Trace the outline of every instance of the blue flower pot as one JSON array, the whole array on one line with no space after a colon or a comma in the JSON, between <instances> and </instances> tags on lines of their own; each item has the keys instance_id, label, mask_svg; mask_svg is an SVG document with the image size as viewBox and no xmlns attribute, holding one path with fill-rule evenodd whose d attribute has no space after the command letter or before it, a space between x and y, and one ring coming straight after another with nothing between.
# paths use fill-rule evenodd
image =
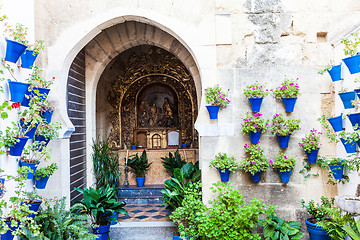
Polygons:
<instances>
[{"instance_id":1,"label":"blue flower pot","mask_svg":"<svg viewBox=\"0 0 360 240\"><path fill-rule=\"evenodd\" d=\"M39 152L42 152L42 149L46 147L47 147L48 144L50 140L50 138L45 138L44 136L36 135L35 134L34 140L38 142L43 142L42 145L39 150Z\"/></svg>"},{"instance_id":2,"label":"blue flower pot","mask_svg":"<svg viewBox=\"0 0 360 240\"><path fill-rule=\"evenodd\" d=\"M254 174L251 174L252 181L255 182L259 182L260 180L261 175L261 171L258 172Z\"/></svg>"},{"instance_id":3,"label":"blue flower pot","mask_svg":"<svg viewBox=\"0 0 360 240\"><path fill-rule=\"evenodd\" d=\"M26 94L29 97L27 98L25 97L22 102L22 106L27 107L29 107L29 103L33 97L34 95L39 96L39 102L43 102L47 97L50 91L50 89L44 88L40 88L34 87L32 91L27 91Z\"/></svg>"},{"instance_id":4,"label":"blue flower pot","mask_svg":"<svg viewBox=\"0 0 360 240\"><path fill-rule=\"evenodd\" d=\"M6 233L2 234L1 235L1 240L12 240L14 237L14 235L12 235L12 232L16 230L17 229L19 225L13 227L11 226L11 222L4 222L8 225L9 229Z\"/></svg>"},{"instance_id":5,"label":"blue flower pot","mask_svg":"<svg viewBox=\"0 0 360 240\"><path fill-rule=\"evenodd\" d=\"M184 149L188 148L187 147L187 144L185 143L180 146Z\"/></svg>"},{"instance_id":6,"label":"blue flower pot","mask_svg":"<svg viewBox=\"0 0 360 240\"><path fill-rule=\"evenodd\" d=\"M357 123L359 128L360 126L360 113L351 113L353 114L349 114L348 117L352 125L353 126L355 127Z\"/></svg>"},{"instance_id":7,"label":"blue flower pot","mask_svg":"<svg viewBox=\"0 0 360 240\"><path fill-rule=\"evenodd\" d=\"M218 118L218 114L220 107L220 105L216 105L212 106L206 106L207 109L209 114L210 119L216 119Z\"/></svg>"},{"instance_id":8,"label":"blue flower pot","mask_svg":"<svg viewBox=\"0 0 360 240\"><path fill-rule=\"evenodd\" d=\"M131 145L131 149L133 149L133 150L137 148L137 145Z\"/></svg>"},{"instance_id":9,"label":"blue flower pot","mask_svg":"<svg viewBox=\"0 0 360 240\"><path fill-rule=\"evenodd\" d=\"M35 184L37 189L45 189L47 183L50 176L46 176L44 177L43 177L38 180L35 177Z\"/></svg>"},{"instance_id":10,"label":"blue flower pot","mask_svg":"<svg viewBox=\"0 0 360 240\"><path fill-rule=\"evenodd\" d=\"M22 68L24 68L31 69L34 65L34 63L38 55L37 53L35 54L34 55L34 51L30 50L25 50L25 52L20 56L21 60L21 64Z\"/></svg>"},{"instance_id":11,"label":"blue flower pot","mask_svg":"<svg viewBox=\"0 0 360 240\"><path fill-rule=\"evenodd\" d=\"M354 142L346 143L346 139L340 138L340 139L344 146L347 153L355 153L356 151L356 143Z\"/></svg>"},{"instance_id":12,"label":"blue flower pot","mask_svg":"<svg viewBox=\"0 0 360 240\"><path fill-rule=\"evenodd\" d=\"M334 178L337 179L342 179L343 177L344 165L328 165L333 174Z\"/></svg>"},{"instance_id":13,"label":"blue flower pot","mask_svg":"<svg viewBox=\"0 0 360 240\"><path fill-rule=\"evenodd\" d=\"M329 70L327 70L327 71L331 77L331 78L333 82L341 80L341 64L339 65L334 66Z\"/></svg>"},{"instance_id":14,"label":"blue flower pot","mask_svg":"<svg viewBox=\"0 0 360 240\"><path fill-rule=\"evenodd\" d=\"M29 210L31 210L35 212L37 212L39 209L42 202L39 200L41 202L31 203L27 203L28 206L29 204ZM29 214L29 217L34 218L35 218L36 214L35 213L33 214Z\"/></svg>"},{"instance_id":15,"label":"blue flower pot","mask_svg":"<svg viewBox=\"0 0 360 240\"><path fill-rule=\"evenodd\" d=\"M30 139L32 139L34 136L37 128L39 124L34 124L36 125L32 127L30 131L26 132L25 135L26 136ZM30 123L24 124L24 121L22 120L20 120L20 125L22 128L22 129L26 131L27 130L28 130Z\"/></svg>"},{"instance_id":16,"label":"blue flower pot","mask_svg":"<svg viewBox=\"0 0 360 240\"><path fill-rule=\"evenodd\" d=\"M354 74L360 72L360 55L354 55L356 56L347 57L349 58L344 58L343 60L345 64L348 68L351 74Z\"/></svg>"},{"instance_id":17,"label":"blue flower pot","mask_svg":"<svg viewBox=\"0 0 360 240\"><path fill-rule=\"evenodd\" d=\"M0 197L2 197L4 192L4 190L5 178L0 178Z\"/></svg>"},{"instance_id":18,"label":"blue flower pot","mask_svg":"<svg viewBox=\"0 0 360 240\"><path fill-rule=\"evenodd\" d=\"M342 113L341 114L341 115L337 117L329 118L327 119L333 128L335 132L338 132L343 130Z\"/></svg>"},{"instance_id":19,"label":"blue flower pot","mask_svg":"<svg viewBox=\"0 0 360 240\"><path fill-rule=\"evenodd\" d=\"M259 142L259 141L262 131L258 131L256 132L249 132L250 140L251 140L251 144L258 144Z\"/></svg>"},{"instance_id":20,"label":"blue flower pot","mask_svg":"<svg viewBox=\"0 0 360 240\"><path fill-rule=\"evenodd\" d=\"M26 50L27 46L23 44L12 40L6 39L7 44L6 49L6 51L5 60L11 62L16 63L25 50Z\"/></svg>"},{"instance_id":21,"label":"blue flower pot","mask_svg":"<svg viewBox=\"0 0 360 240\"><path fill-rule=\"evenodd\" d=\"M222 182L227 182L229 181L230 171L229 169L225 169L225 170L223 173L222 170L217 168L218 171L220 175L221 181Z\"/></svg>"},{"instance_id":22,"label":"blue flower pot","mask_svg":"<svg viewBox=\"0 0 360 240\"><path fill-rule=\"evenodd\" d=\"M291 134L287 135L284 135L286 136L280 135L276 135L280 146L280 148L286 149L288 146L289 141Z\"/></svg>"},{"instance_id":23,"label":"blue flower pot","mask_svg":"<svg viewBox=\"0 0 360 240\"><path fill-rule=\"evenodd\" d=\"M27 179L33 179L35 172L40 162L34 163L22 162L22 160L20 160L19 163L20 167L30 167L31 169L31 171L28 171L27 174Z\"/></svg>"},{"instance_id":24,"label":"blue flower pot","mask_svg":"<svg viewBox=\"0 0 360 240\"><path fill-rule=\"evenodd\" d=\"M44 120L46 124L50 124L52 119L53 113L53 111L47 110L47 111L42 113L41 115Z\"/></svg>"},{"instance_id":25,"label":"blue flower pot","mask_svg":"<svg viewBox=\"0 0 360 240\"><path fill-rule=\"evenodd\" d=\"M320 225L314 224L308 221L312 218L308 218L304 221L306 222L307 229L309 233L310 240L331 240L331 239L328 234Z\"/></svg>"},{"instance_id":26,"label":"blue flower pot","mask_svg":"<svg viewBox=\"0 0 360 240\"><path fill-rule=\"evenodd\" d=\"M114 220L110 220L110 225L116 225L118 221ZM118 219L119 213L115 213L115 214L110 217L113 217L115 218Z\"/></svg>"},{"instance_id":27,"label":"blue flower pot","mask_svg":"<svg viewBox=\"0 0 360 240\"><path fill-rule=\"evenodd\" d=\"M345 109L349 109L354 108L354 107L351 102L352 101L356 100L355 99L356 94L355 91L351 91L351 92L338 93L338 94L340 97L343 103Z\"/></svg>"},{"instance_id":28,"label":"blue flower pot","mask_svg":"<svg viewBox=\"0 0 360 240\"><path fill-rule=\"evenodd\" d=\"M30 139L26 137L26 138L15 137L15 138L20 140L20 142L15 143L14 146L10 147L10 156L21 156L22 154L22 152L27 142L28 139Z\"/></svg>"},{"instance_id":29,"label":"blue flower pot","mask_svg":"<svg viewBox=\"0 0 360 240\"><path fill-rule=\"evenodd\" d=\"M181 236L175 236L173 232L173 240L183 240L179 237ZM190 240L191 238L190 237L186 237L186 240Z\"/></svg>"},{"instance_id":30,"label":"blue flower pot","mask_svg":"<svg viewBox=\"0 0 360 240\"><path fill-rule=\"evenodd\" d=\"M297 98L282 98L282 100L284 104L286 112L293 112L294 110L294 108Z\"/></svg>"},{"instance_id":31,"label":"blue flower pot","mask_svg":"<svg viewBox=\"0 0 360 240\"><path fill-rule=\"evenodd\" d=\"M139 187L143 187L144 185L145 177L136 177L137 186Z\"/></svg>"},{"instance_id":32,"label":"blue flower pot","mask_svg":"<svg viewBox=\"0 0 360 240\"><path fill-rule=\"evenodd\" d=\"M318 155L319 149L319 148L315 150L311 150L310 152L305 151L309 163L316 163Z\"/></svg>"},{"instance_id":33,"label":"blue flower pot","mask_svg":"<svg viewBox=\"0 0 360 240\"><path fill-rule=\"evenodd\" d=\"M27 93L28 88L30 85L26 83L12 81L8 79L9 88L10 92L10 98L12 102L17 102L21 103L23 101L26 91Z\"/></svg>"},{"instance_id":34,"label":"blue flower pot","mask_svg":"<svg viewBox=\"0 0 360 240\"><path fill-rule=\"evenodd\" d=\"M255 98L251 97L253 98L249 98L249 100L252 110L252 112L260 112L261 105L263 100L263 98Z\"/></svg>"},{"instance_id":35,"label":"blue flower pot","mask_svg":"<svg viewBox=\"0 0 360 240\"><path fill-rule=\"evenodd\" d=\"M285 171L281 172L279 168L278 170L279 174L280 174L281 182L284 183L288 183L292 172L292 169L288 171Z\"/></svg>"},{"instance_id":36,"label":"blue flower pot","mask_svg":"<svg viewBox=\"0 0 360 240\"><path fill-rule=\"evenodd\" d=\"M93 233L98 236L100 237L96 240L108 240L108 234L110 230L110 226L112 225L109 224L107 225L101 226L93 228Z\"/></svg>"}]
</instances>

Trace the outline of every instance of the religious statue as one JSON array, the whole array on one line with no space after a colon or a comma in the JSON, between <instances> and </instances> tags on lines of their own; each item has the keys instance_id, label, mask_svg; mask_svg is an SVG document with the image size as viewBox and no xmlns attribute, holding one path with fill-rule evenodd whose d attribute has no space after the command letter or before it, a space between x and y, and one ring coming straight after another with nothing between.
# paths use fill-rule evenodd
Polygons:
<instances>
[{"instance_id":1,"label":"religious statue","mask_svg":"<svg viewBox=\"0 0 360 240\"><path fill-rule=\"evenodd\" d=\"M145 127L147 124L149 120L148 111L149 105L148 107L148 102L144 100L142 100L138 108L138 123L140 127Z\"/></svg>"},{"instance_id":2,"label":"religious statue","mask_svg":"<svg viewBox=\"0 0 360 240\"><path fill-rule=\"evenodd\" d=\"M154 102L153 104L150 108L149 119L149 126L155 126L158 122L159 113L159 109Z\"/></svg>"},{"instance_id":3,"label":"religious statue","mask_svg":"<svg viewBox=\"0 0 360 240\"><path fill-rule=\"evenodd\" d=\"M175 126L175 120L173 114L174 105L169 101L169 98L165 97L164 99L163 110L164 114L162 118L159 122L159 125L165 127L171 127Z\"/></svg>"}]
</instances>

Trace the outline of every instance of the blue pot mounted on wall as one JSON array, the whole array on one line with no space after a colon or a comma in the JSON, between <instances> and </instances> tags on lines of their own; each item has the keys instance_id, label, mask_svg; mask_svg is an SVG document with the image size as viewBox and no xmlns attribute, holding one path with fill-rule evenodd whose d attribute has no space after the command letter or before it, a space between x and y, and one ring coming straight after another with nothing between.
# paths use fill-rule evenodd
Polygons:
<instances>
[{"instance_id":1,"label":"blue pot mounted on wall","mask_svg":"<svg viewBox=\"0 0 360 240\"><path fill-rule=\"evenodd\" d=\"M145 178L146 177L136 177L137 186L139 187L143 187L144 186Z\"/></svg>"},{"instance_id":2,"label":"blue pot mounted on wall","mask_svg":"<svg viewBox=\"0 0 360 240\"><path fill-rule=\"evenodd\" d=\"M30 84L19 82L11 81L9 78L8 80L9 87L10 93L10 98L12 102L17 102L22 103L25 97L25 93L26 93Z\"/></svg>"},{"instance_id":3,"label":"blue pot mounted on wall","mask_svg":"<svg viewBox=\"0 0 360 240\"><path fill-rule=\"evenodd\" d=\"M220 105L212 105L210 106L206 106L207 109L209 114L210 119L216 119L218 118L218 114L220 107Z\"/></svg>"},{"instance_id":4,"label":"blue pot mounted on wall","mask_svg":"<svg viewBox=\"0 0 360 240\"><path fill-rule=\"evenodd\" d=\"M278 169L278 170L281 180L282 183L288 183L292 172L292 169L288 171L280 171L280 169Z\"/></svg>"},{"instance_id":5,"label":"blue pot mounted on wall","mask_svg":"<svg viewBox=\"0 0 360 240\"><path fill-rule=\"evenodd\" d=\"M342 138L340 138L341 141L344 146L347 153L355 153L356 151L356 143L354 142L346 143L346 139Z\"/></svg>"},{"instance_id":6,"label":"blue pot mounted on wall","mask_svg":"<svg viewBox=\"0 0 360 240\"><path fill-rule=\"evenodd\" d=\"M340 114L342 115L335 117L326 119L328 120L328 121L331 125L335 132L338 132L343 130L342 113Z\"/></svg>"},{"instance_id":7,"label":"blue pot mounted on wall","mask_svg":"<svg viewBox=\"0 0 360 240\"><path fill-rule=\"evenodd\" d=\"M42 102L46 99L51 89L41 88L34 87L32 91L27 91L25 94L29 97L25 97L23 101L22 102L22 106L27 107L29 107L29 103L33 97L35 95L40 97L39 101Z\"/></svg>"},{"instance_id":8,"label":"blue pot mounted on wall","mask_svg":"<svg viewBox=\"0 0 360 240\"><path fill-rule=\"evenodd\" d=\"M348 117L353 127L357 126L356 125L357 123L359 128L360 126L360 113L351 113L353 114L349 114Z\"/></svg>"},{"instance_id":9,"label":"blue pot mounted on wall","mask_svg":"<svg viewBox=\"0 0 360 240\"><path fill-rule=\"evenodd\" d=\"M327 71L331 77L331 78L333 82L341 80L341 64L339 65L334 66L329 70L327 70Z\"/></svg>"},{"instance_id":10,"label":"blue pot mounted on wall","mask_svg":"<svg viewBox=\"0 0 360 240\"><path fill-rule=\"evenodd\" d=\"M26 204L29 205L29 210L31 210L35 212L39 212L38 211L42 202L40 201L42 200L36 200L39 202L31 203ZM34 218L35 218L36 214L34 212L33 214L29 214L29 217Z\"/></svg>"},{"instance_id":11,"label":"blue pot mounted on wall","mask_svg":"<svg viewBox=\"0 0 360 240\"><path fill-rule=\"evenodd\" d=\"M310 240L331 240L331 239L326 231L319 225L309 222L310 219L310 222L312 218L309 218L305 220L307 228L307 229L309 233Z\"/></svg>"},{"instance_id":12,"label":"blue pot mounted on wall","mask_svg":"<svg viewBox=\"0 0 360 240\"><path fill-rule=\"evenodd\" d=\"M46 124L50 124L52 119L53 113L53 111L47 110L47 111L42 113L41 116L44 120Z\"/></svg>"},{"instance_id":13,"label":"blue pot mounted on wall","mask_svg":"<svg viewBox=\"0 0 360 240\"><path fill-rule=\"evenodd\" d=\"M355 91L351 91L351 92L338 93L343 103L345 109L349 109L354 108L354 107L351 102L352 101L356 100L355 99L356 94Z\"/></svg>"},{"instance_id":14,"label":"blue pot mounted on wall","mask_svg":"<svg viewBox=\"0 0 360 240\"><path fill-rule=\"evenodd\" d=\"M9 228L9 229L6 233L2 234L1 235L1 240L12 240L14 237L14 235L12 235L12 232L16 230L18 228L18 224L17 226L11 226L11 222L5 222Z\"/></svg>"},{"instance_id":15,"label":"blue pot mounted on wall","mask_svg":"<svg viewBox=\"0 0 360 240\"><path fill-rule=\"evenodd\" d=\"M4 190L5 178L0 178L0 197L2 197L4 193Z\"/></svg>"},{"instance_id":16,"label":"blue pot mounted on wall","mask_svg":"<svg viewBox=\"0 0 360 240\"><path fill-rule=\"evenodd\" d=\"M349 58L344 58L343 60L345 64L348 68L351 74L354 74L360 72L360 55L354 55L356 56L347 57Z\"/></svg>"},{"instance_id":17,"label":"blue pot mounted on wall","mask_svg":"<svg viewBox=\"0 0 360 240\"><path fill-rule=\"evenodd\" d=\"M44 177L43 177L38 180L35 177L35 184L37 189L45 189L47 183L50 176L46 176Z\"/></svg>"},{"instance_id":18,"label":"blue pot mounted on wall","mask_svg":"<svg viewBox=\"0 0 360 240\"><path fill-rule=\"evenodd\" d=\"M255 174L251 174L252 181L255 182L259 182L261 177L261 171L257 172Z\"/></svg>"},{"instance_id":19,"label":"blue pot mounted on wall","mask_svg":"<svg viewBox=\"0 0 360 240\"><path fill-rule=\"evenodd\" d=\"M14 146L10 147L10 156L21 156L23 151L24 147L26 144L29 138L25 137L26 138L14 137L20 141L16 143L15 142Z\"/></svg>"},{"instance_id":20,"label":"blue pot mounted on wall","mask_svg":"<svg viewBox=\"0 0 360 240\"><path fill-rule=\"evenodd\" d=\"M256 132L249 132L250 140L251 140L251 144L258 144L259 142L259 141L262 131L258 131Z\"/></svg>"},{"instance_id":21,"label":"blue pot mounted on wall","mask_svg":"<svg viewBox=\"0 0 360 240\"><path fill-rule=\"evenodd\" d=\"M39 150L37 151L42 152L42 150L45 146L46 148L50 140L50 138L46 138L43 136L39 135L35 135L34 140L38 142L42 142L41 145L40 147L39 145Z\"/></svg>"},{"instance_id":22,"label":"blue pot mounted on wall","mask_svg":"<svg viewBox=\"0 0 360 240\"><path fill-rule=\"evenodd\" d=\"M313 150L312 150L309 152L305 151L309 163L316 163L318 155L319 149L320 148Z\"/></svg>"},{"instance_id":23,"label":"blue pot mounted on wall","mask_svg":"<svg viewBox=\"0 0 360 240\"><path fill-rule=\"evenodd\" d=\"M345 165L328 165L333 174L334 178L337 179L341 179L343 178L344 166Z\"/></svg>"},{"instance_id":24,"label":"blue pot mounted on wall","mask_svg":"<svg viewBox=\"0 0 360 240\"><path fill-rule=\"evenodd\" d=\"M286 112L293 112L294 110L294 108L297 98L282 98L282 100L284 104Z\"/></svg>"},{"instance_id":25,"label":"blue pot mounted on wall","mask_svg":"<svg viewBox=\"0 0 360 240\"><path fill-rule=\"evenodd\" d=\"M221 182L228 182L229 180L230 173L231 173L229 169L225 169L224 173L221 169L219 169L217 168L218 171L221 179Z\"/></svg>"},{"instance_id":26,"label":"blue pot mounted on wall","mask_svg":"<svg viewBox=\"0 0 360 240\"><path fill-rule=\"evenodd\" d=\"M260 112L261 105L263 100L263 98L249 98L249 100L252 110L252 112Z\"/></svg>"},{"instance_id":27,"label":"blue pot mounted on wall","mask_svg":"<svg viewBox=\"0 0 360 240\"><path fill-rule=\"evenodd\" d=\"M19 162L20 167L30 167L31 171L28 171L27 174L27 179L33 179L35 172L40 162L35 163L23 162L21 159Z\"/></svg>"},{"instance_id":28,"label":"blue pot mounted on wall","mask_svg":"<svg viewBox=\"0 0 360 240\"><path fill-rule=\"evenodd\" d=\"M23 44L12 40L6 39L7 44L6 49L6 51L5 60L11 62L16 63L25 50L26 50L27 46Z\"/></svg>"},{"instance_id":29,"label":"blue pot mounted on wall","mask_svg":"<svg viewBox=\"0 0 360 240\"><path fill-rule=\"evenodd\" d=\"M291 134L287 135L284 135L286 136L280 135L276 135L279 143L280 148L286 149L288 146L289 141Z\"/></svg>"},{"instance_id":30,"label":"blue pot mounted on wall","mask_svg":"<svg viewBox=\"0 0 360 240\"><path fill-rule=\"evenodd\" d=\"M23 54L20 56L21 60L21 64L22 68L24 68L31 69L34 65L34 63L38 55L38 54L31 50L25 50Z\"/></svg>"}]
</instances>

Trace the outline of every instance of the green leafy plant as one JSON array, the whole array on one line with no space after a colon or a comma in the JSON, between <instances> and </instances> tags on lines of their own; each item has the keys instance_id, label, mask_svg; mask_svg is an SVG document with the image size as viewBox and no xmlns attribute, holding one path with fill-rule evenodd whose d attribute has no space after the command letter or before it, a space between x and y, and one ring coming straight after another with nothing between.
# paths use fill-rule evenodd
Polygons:
<instances>
[{"instance_id":1,"label":"green leafy plant","mask_svg":"<svg viewBox=\"0 0 360 240\"><path fill-rule=\"evenodd\" d=\"M244 95L248 98L263 98L269 95L270 90L271 91L273 91L266 88L266 84L261 84L257 81L253 84L252 84L245 86L244 91Z\"/></svg>"},{"instance_id":2,"label":"green leafy plant","mask_svg":"<svg viewBox=\"0 0 360 240\"><path fill-rule=\"evenodd\" d=\"M148 163L147 155L145 150L144 150L139 158L138 154L130 156L130 158L128 162L128 166L131 168L131 172L135 174L137 178L138 177L144 177L150 167L152 163Z\"/></svg>"},{"instance_id":3,"label":"green leafy plant","mask_svg":"<svg viewBox=\"0 0 360 240\"><path fill-rule=\"evenodd\" d=\"M35 135L39 136L43 136L46 140L51 140L55 139L59 137L59 131L61 128L61 126L59 122L52 122L48 124L42 121L42 122L39 123L38 127L35 132Z\"/></svg>"},{"instance_id":4,"label":"green leafy plant","mask_svg":"<svg viewBox=\"0 0 360 240\"><path fill-rule=\"evenodd\" d=\"M345 55L348 55L353 56L357 54L357 47L359 44L360 43L359 34L358 32L354 32L356 33L351 33L351 38L353 39L343 38L341 39L341 43L345 45L343 50Z\"/></svg>"},{"instance_id":5,"label":"green leafy plant","mask_svg":"<svg viewBox=\"0 0 360 240\"><path fill-rule=\"evenodd\" d=\"M274 169L278 169L282 172L289 171L295 167L296 162L294 157L289 157L284 154L284 153L280 153L276 156L275 161L273 164L270 159L270 163L272 163L272 166Z\"/></svg>"},{"instance_id":6,"label":"green leafy plant","mask_svg":"<svg viewBox=\"0 0 360 240\"><path fill-rule=\"evenodd\" d=\"M346 144L353 143L351 144L356 144L356 142L360 140L359 131L360 129L353 132L351 132L341 131L338 135L338 137L344 139Z\"/></svg>"},{"instance_id":7,"label":"green leafy plant","mask_svg":"<svg viewBox=\"0 0 360 240\"><path fill-rule=\"evenodd\" d=\"M40 180L38 179L46 177L53 175L54 173L58 168L58 167L56 163L51 163L51 165L41 168L37 168L34 177L35 175L36 180Z\"/></svg>"},{"instance_id":8,"label":"green leafy plant","mask_svg":"<svg viewBox=\"0 0 360 240\"><path fill-rule=\"evenodd\" d=\"M324 115L321 116L321 117L316 120L321 123L322 127L326 130L325 134L329 140L329 142L335 142L337 141L337 137L333 130L330 126L328 122L327 121L327 117ZM333 117L332 115L331 117Z\"/></svg>"},{"instance_id":9,"label":"green leafy plant","mask_svg":"<svg viewBox=\"0 0 360 240\"><path fill-rule=\"evenodd\" d=\"M55 79L55 77L54 76L51 80L47 80L47 79L43 77L43 70L40 68L36 66L33 66L32 69L32 73L28 79L25 80L30 84L33 89L33 87L44 88L49 88L53 83ZM39 94L38 91L37 94Z\"/></svg>"},{"instance_id":10,"label":"green leafy plant","mask_svg":"<svg viewBox=\"0 0 360 240\"><path fill-rule=\"evenodd\" d=\"M237 162L234 156L228 157L226 153L218 153L218 155L216 155L214 160L211 161L209 165L211 169L214 168L221 169L223 173L224 171L225 173L225 169L228 169L233 172L237 170L240 166L240 163Z\"/></svg>"},{"instance_id":11,"label":"green leafy plant","mask_svg":"<svg viewBox=\"0 0 360 240\"><path fill-rule=\"evenodd\" d=\"M356 229L355 227L351 228L351 227L346 225L344 226L343 227L343 228L350 237L354 240L360 240L360 221L359 219L356 223Z\"/></svg>"},{"instance_id":12,"label":"green leafy plant","mask_svg":"<svg viewBox=\"0 0 360 240\"><path fill-rule=\"evenodd\" d=\"M177 167L174 171L174 177L169 179L164 182L165 188L164 190L160 190L163 196L164 203L163 204L168 211L168 215L170 214L181 205L183 200L185 196L185 190L190 186L191 182L196 182L200 181L201 171L191 162L185 164L181 169Z\"/></svg>"},{"instance_id":13,"label":"green leafy plant","mask_svg":"<svg viewBox=\"0 0 360 240\"><path fill-rule=\"evenodd\" d=\"M205 93L206 103L212 105L220 105L220 108L225 108L230 102L231 101L227 98L230 90L229 88L227 93L223 92L221 87L218 84L213 87L208 87L210 88L205 89Z\"/></svg>"},{"instance_id":14,"label":"green leafy plant","mask_svg":"<svg viewBox=\"0 0 360 240\"><path fill-rule=\"evenodd\" d=\"M265 240L280 239L301 239L304 235L305 234L300 231L301 225L301 223L296 221L290 221L290 222L282 219L274 214L275 215L272 215L268 216L268 218L264 220L260 220L259 226L260 225L264 227L263 232L263 234L265 238Z\"/></svg>"},{"instance_id":15,"label":"green leafy plant","mask_svg":"<svg viewBox=\"0 0 360 240\"><path fill-rule=\"evenodd\" d=\"M34 55L39 54L41 50L43 50L45 47L44 40L37 40L32 44L28 45L27 51L28 50L35 52L32 54Z\"/></svg>"},{"instance_id":16,"label":"green leafy plant","mask_svg":"<svg viewBox=\"0 0 360 240\"><path fill-rule=\"evenodd\" d=\"M248 112L243 120L242 127L242 131L244 135L250 132L253 132L262 131L263 134L267 128L269 124L269 120L263 118L261 113L256 113L253 115L251 116Z\"/></svg>"},{"instance_id":17,"label":"green leafy plant","mask_svg":"<svg viewBox=\"0 0 360 240\"><path fill-rule=\"evenodd\" d=\"M319 71L318 74L322 75L326 72L331 70L335 64L332 62L329 63L327 67Z\"/></svg>"},{"instance_id":18,"label":"green leafy plant","mask_svg":"<svg viewBox=\"0 0 360 240\"><path fill-rule=\"evenodd\" d=\"M109 144L106 140L93 140L92 147L93 151L91 155L93 160L93 169L96 185L98 187L105 187L109 185L112 186L117 186L118 184L121 173L120 170L120 164L117 155L110 149Z\"/></svg>"},{"instance_id":19,"label":"green leafy plant","mask_svg":"<svg viewBox=\"0 0 360 240\"><path fill-rule=\"evenodd\" d=\"M21 159L22 162L34 163L38 163L41 161L47 161L51 158L51 154L49 153L53 150L42 147L43 143L39 142L36 141L31 144L26 146L23 151Z\"/></svg>"},{"instance_id":20,"label":"green leafy plant","mask_svg":"<svg viewBox=\"0 0 360 240\"><path fill-rule=\"evenodd\" d=\"M315 150L319 148L320 146L320 138L322 134L322 133L314 129L313 129L309 131L311 132L307 134L306 134L304 138L302 138L300 142L298 144L304 151L309 153L312 151L310 150Z\"/></svg>"},{"instance_id":21,"label":"green leafy plant","mask_svg":"<svg viewBox=\"0 0 360 240\"><path fill-rule=\"evenodd\" d=\"M26 26L25 28L23 24L16 23L15 27L10 26L7 22L6 24L5 32L7 38L9 39L23 44L26 45L28 44L27 36L27 32L28 28Z\"/></svg>"},{"instance_id":22,"label":"green leafy plant","mask_svg":"<svg viewBox=\"0 0 360 240\"><path fill-rule=\"evenodd\" d=\"M321 198L321 203L315 203L314 200L310 200L307 205L306 203L302 198L301 203L302 205L314 220L311 222L315 224L319 221L326 220L324 219L329 219L329 215L328 212L325 211L325 208L332 208L333 205L334 207L334 203L335 199L333 198L329 199L323 196Z\"/></svg>"},{"instance_id":23,"label":"green leafy plant","mask_svg":"<svg viewBox=\"0 0 360 240\"><path fill-rule=\"evenodd\" d=\"M348 89L343 87L341 87L341 90L340 88L339 93L343 93L348 92Z\"/></svg>"},{"instance_id":24,"label":"green leafy plant","mask_svg":"<svg viewBox=\"0 0 360 240\"><path fill-rule=\"evenodd\" d=\"M245 150L245 153L247 157L240 163L240 168L246 172L248 172L252 174L254 174L260 171L264 171L269 168L269 162L268 162L266 157L264 154L264 150L262 149L260 144L254 145L250 145L246 143L244 146Z\"/></svg>"},{"instance_id":25,"label":"green leafy plant","mask_svg":"<svg viewBox=\"0 0 360 240\"><path fill-rule=\"evenodd\" d=\"M245 201L242 199L243 195L230 184L226 183L217 182L210 188L215 195L215 199L209 201L210 207L206 218L202 218L201 224L199 224L199 235L207 239L220 239L229 240L227 239L248 240L261 239L258 233L254 230L254 226L259 223L259 217L264 214L269 215L273 214L275 207L271 206L267 207L263 200L253 199L249 205L245 205Z\"/></svg>"},{"instance_id":26,"label":"green leafy plant","mask_svg":"<svg viewBox=\"0 0 360 240\"><path fill-rule=\"evenodd\" d=\"M175 151L174 156L170 151L169 153L169 157L165 156L166 157L161 157L163 166L167 170L165 171L171 175L173 175L174 169L177 168L182 168L186 163L186 161L181 159L181 157L178 150Z\"/></svg>"},{"instance_id":27,"label":"green leafy plant","mask_svg":"<svg viewBox=\"0 0 360 240\"><path fill-rule=\"evenodd\" d=\"M298 83L298 78L296 78L296 80L288 78L285 75L285 79L280 85L280 86L275 89L274 92L273 92L276 99L289 98L297 98L300 94L300 89Z\"/></svg>"},{"instance_id":28,"label":"green leafy plant","mask_svg":"<svg viewBox=\"0 0 360 240\"><path fill-rule=\"evenodd\" d=\"M300 121L299 119L295 119L291 117L287 118L284 117L283 114L275 114L272 119L272 125L271 130L272 134L280 135L285 136L291 134L295 131L299 130L300 128Z\"/></svg>"},{"instance_id":29,"label":"green leafy plant","mask_svg":"<svg viewBox=\"0 0 360 240\"><path fill-rule=\"evenodd\" d=\"M101 187L97 189L91 188L92 187L82 189L76 188L76 190L83 194L83 199L85 200L80 201L74 205L74 209L82 210L81 213L86 214L90 217L93 225L97 225L102 226L109 224L109 220L117 220L112 216L117 213L128 215L127 211L123 210L126 203L122 201L118 201L115 196L116 192L116 188L112 186L106 186L105 188Z\"/></svg>"}]
</instances>

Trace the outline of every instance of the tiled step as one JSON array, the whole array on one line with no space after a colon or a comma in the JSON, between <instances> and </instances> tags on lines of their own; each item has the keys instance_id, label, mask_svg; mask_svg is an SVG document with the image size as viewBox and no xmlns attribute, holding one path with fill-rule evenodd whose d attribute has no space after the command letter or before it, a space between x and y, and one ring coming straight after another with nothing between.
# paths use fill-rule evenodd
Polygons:
<instances>
[{"instance_id":1,"label":"tiled step","mask_svg":"<svg viewBox=\"0 0 360 240\"><path fill-rule=\"evenodd\" d=\"M161 185L147 185L143 187L132 186L119 188L118 192L119 200L124 201L128 204L137 204L158 203L162 203L162 195L161 190L163 190L165 186Z\"/></svg>"}]
</instances>

